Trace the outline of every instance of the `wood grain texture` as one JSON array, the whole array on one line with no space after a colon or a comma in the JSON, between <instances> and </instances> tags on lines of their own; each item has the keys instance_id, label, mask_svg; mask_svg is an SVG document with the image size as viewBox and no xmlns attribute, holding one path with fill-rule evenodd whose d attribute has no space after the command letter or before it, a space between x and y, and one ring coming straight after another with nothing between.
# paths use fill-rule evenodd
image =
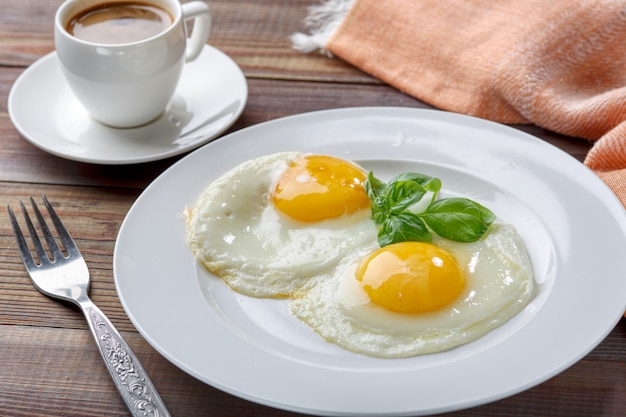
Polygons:
<instances>
[{"instance_id":1,"label":"wood grain texture","mask_svg":"<svg viewBox=\"0 0 626 417\"><path fill-rule=\"evenodd\" d=\"M278 82L266 79L248 79L249 97L247 106L241 117L227 133L252 125L285 116L313 111L337 108L365 106L398 106L430 109L431 107L386 85L368 85L287 80ZM0 140L3 145L0 149L0 159L3 163L0 167L0 181L35 182L58 184L143 188L165 169L181 157L176 157L161 161L135 165L117 166L106 166L70 161L48 154L32 145L21 137L6 114L0 113ZM590 142L565 137L531 125L520 125L514 127L550 142L582 161L591 146ZM6 103L6 96L2 95L0 99ZM37 166L36 170L31 168Z\"/></svg>"},{"instance_id":2,"label":"wood grain texture","mask_svg":"<svg viewBox=\"0 0 626 417\"><path fill-rule=\"evenodd\" d=\"M105 372L90 333L85 330L0 325L0 344L3 348L0 377L0 415L18 417L53 416L127 416L127 412ZM622 357L587 358L541 385L520 394L491 404L454 413L445 413L441 416L547 417L623 416L626 408L626 398L623 394L626 389L626 366L622 352ZM180 371L155 351L136 333L126 331L123 335L141 360L174 416L296 416L301 415L255 404L220 391L196 380ZM616 331L625 337L626 327L622 321Z\"/></svg>"},{"instance_id":3,"label":"wood grain texture","mask_svg":"<svg viewBox=\"0 0 626 417\"><path fill-rule=\"evenodd\" d=\"M80 247L92 274L91 297L123 334L140 358L174 416L299 416L293 413L263 406L228 394L200 382L178 369L148 344L138 333L124 312L115 290L112 268L115 239L127 211L146 186L180 157L143 164L124 166L104 166L69 161L43 152L25 140L14 127L8 115L7 100L12 83L28 65L53 50L52 17L61 0L19 0L3 6L0 20L0 416L23 417L66 416L70 417L127 416L127 412L107 374L82 314L72 305L53 300L39 293L31 284L17 252L6 210L7 204L16 207L31 196L47 195ZM293 32L304 29L302 21L312 0L210 0L214 23L210 43L232 57L243 69L249 85L249 101L244 113L229 132L277 118L310 111L357 106L400 106L430 109L428 105L383 84L342 61L319 54L302 55L291 49L289 37ZM535 417L542 416L626 416L626 320L622 319L608 337L583 359L555 377L520 394L483 406L444 415L449 416ZM513 126L543 139L582 161L591 146L589 142L558 135L535 126Z\"/></svg>"}]
</instances>

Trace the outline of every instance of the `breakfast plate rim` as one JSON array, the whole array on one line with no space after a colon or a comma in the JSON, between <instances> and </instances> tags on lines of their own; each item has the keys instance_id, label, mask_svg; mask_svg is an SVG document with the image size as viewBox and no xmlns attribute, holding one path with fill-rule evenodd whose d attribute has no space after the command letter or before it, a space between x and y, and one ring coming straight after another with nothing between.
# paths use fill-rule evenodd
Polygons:
<instances>
[{"instance_id":1,"label":"breakfast plate rim","mask_svg":"<svg viewBox=\"0 0 626 417\"><path fill-rule=\"evenodd\" d=\"M115 285L124 310L141 335L162 355L185 372L210 385L241 398L282 409L315 415L406 416L449 412L495 401L518 393L544 382L580 360L604 339L620 319L626 304L621 296L626 290L623 280L609 281L615 270L623 270L626 262L618 257L601 264L593 279L606 286L590 284L590 262L579 258L583 250L593 252L588 256L606 256L590 244L588 249L580 239L601 232L610 243L607 247L626 246L626 219L619 200L595 174L571 156L548 143L513 128L469 116L434 110L391 107L362 107L318 111L276 119L229 134L198 149L171 166L143 191L131 208L121 226L115 246L113 266ZM529 198L525 203L549 212L536 214L543 220L558 218L559 226L547 226L573 239L557 238L554 285L542 306L514 334L498 344L448 362L413 368L410 357L404 370L394 365L387 371L378 359L363 359L363 369L346 369L258 347L247 334L237 334L225 324L229 317L216 317L198 288L196 263L185 244L184 212L211 180L227 167L273 151L292 150L296 147L305 152L330 153L348 158L352 156L404 160L422 160L408 151L421 150L438 162L485 176L492 182L529 181L537 190L519 184L520 190L511 190L512 195L543 196L551 205ZM574 192L583 195L590 207L605 212L596 229L577 226L585 209L570 206ZM585 295L604 297L583 315L578 302ZM415 389L433 387L427 398L408 395L407 384ZM385 391L368 399L368 383ZM412 135L413 131L430 137L427 141ZM537 169L537 178L521 178L532 173ZM439 391L444 381L449 393ZM481 146L480 150L471 149L473 143ZM469 141L461 153L459 146ZM553 343L547 350L542 343Z\"/></svg>"},{"instance_id":2,"label":"breakfast plate rim","mask_svg":"<svg viewBox=\"0 0 626 417\"><path fill-rule=\"evenodd\" d=\"M173 104L156 121L136 128L120 129L105 126L93 120L75 98L62 74L56 51L52 51L36 60L19 75L11 87L7 102L9 116L16 129L26 140L41 150L59 157L80 162L108 165L135 164L155 161L172 157L188 152L218 137L236 122L245 108L248 98L248 88L245 76L239 67L228 55L207 43L195 61L185 64L174 99L193 100L192 108L183 110L198 113L177 133L178 128L166 119L176 117L179 111ZM73 120L60 109L54 109L59 102L73 104ZM191 86L202 76L207 77L195 89Z\"/></svg>"}]
</instances>

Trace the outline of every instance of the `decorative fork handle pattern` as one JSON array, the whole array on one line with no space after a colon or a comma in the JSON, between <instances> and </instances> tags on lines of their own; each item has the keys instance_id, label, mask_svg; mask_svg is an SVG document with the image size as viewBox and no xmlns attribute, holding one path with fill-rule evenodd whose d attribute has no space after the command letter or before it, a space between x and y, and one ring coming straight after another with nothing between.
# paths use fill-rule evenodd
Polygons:
<instances>
[{"instance_id":1,"label":"decorative fork handle pattern","mask_svg":"<svg viewBox=\"0 0 626 417\"><path fill-rule=\"evenodd\" d=\"M101 355L118 390L128 407L132 415L136 417L170 417L169 413L145 370L131 349L116 329L104 314L90 299L80 301L80 305L83 311L98 345Z\"/></svg>"}]
</instances>

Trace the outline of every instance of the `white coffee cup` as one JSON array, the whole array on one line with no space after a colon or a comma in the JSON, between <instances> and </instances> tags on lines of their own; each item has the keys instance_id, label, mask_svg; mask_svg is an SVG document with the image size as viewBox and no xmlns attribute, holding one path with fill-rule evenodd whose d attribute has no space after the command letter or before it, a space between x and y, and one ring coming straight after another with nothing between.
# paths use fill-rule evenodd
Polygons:
<instances>
[{"instance_id":1,"label":"white coffee cup","mask_svg":"<svg viewBox=\"0 0 626 417\"><path fill-rule=\"evenodd\" d=\"M57 10L54 27L56 52L63 72L72 91L87 111L96 120L111 127L126 128L148 124L164 112L173 96L181 75L184 63L192 61L200 54L209 37L211 22L211 15L207 4L202 1L194 1L180 5L179 0L141 0L137 3L156 6L168 12L172 19L171 25L161 32L149 38L129 43L112 44L83 40L71 34L67 28L69 20L85 11L102 4L126 3L130 0L67 0ZM188 37L186 21L193 19L193 30Z\"/></svg>"}]
</instances>

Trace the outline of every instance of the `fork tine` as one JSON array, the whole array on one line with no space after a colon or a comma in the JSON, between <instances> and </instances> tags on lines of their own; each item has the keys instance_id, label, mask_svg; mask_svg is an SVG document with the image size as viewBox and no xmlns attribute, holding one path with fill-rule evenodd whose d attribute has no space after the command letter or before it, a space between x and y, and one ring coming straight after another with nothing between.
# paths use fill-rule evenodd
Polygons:
<instances>
[{"instance_id":1,"label":"fork tine","mask_svg":"<svg viewBox=\"0 0 626 417\"><path fill-rule=\"evenodd\" d=\"M23 261L28 269L32 268L37 266L37 265L28 247L27 243L11 207L7 206L11 222L15 237L17 241L19 251Z\"/></svg>"},{"instance_id":2,"label":"fork tine","mask_svg":"<svg viewBox=\"0 0 626 417\"><path fill-rule=\"evenodd\" d=\"M23 202L20 202L24 218L26 222L30 237L32 242L40 264L49 264L51 261L41 243L41 241L33 224L25 206Z\"/></svg>"},{"instance_id":3,"label":"fork tine","mask_svg":"<svg viewBox=\"0 0 626 417\"><path fill-rule=\"evenodd\" d=\"M39 223L40 229L41 229L48 246L52 254L52 261L64 257L64 256L60 248L50 230L45 220L37 206L33 198L31 196L30 200L34 211ZM42 251L41 255L38 251L38 256L47 256L42 247ZM28 218L29 226L33 225ZM32 232L36 234L34 227L33 226ZM39 248L41 245L39 242ZM36 246L37 249L37 243Z\"/></svg>"},{"instance_id":4,"label":"fork tine","mask_svg":"<svg viewBox=\"0 0 626 417\"><path fill-rule=\"evenodd\" d=\"M69 256L75 256L80 255L80 250L79 252L78 247L69 233L54 210L52 206L44 194L42 197L44 204L47 209L65 249Z\"/></svg>"}]
</instances>

